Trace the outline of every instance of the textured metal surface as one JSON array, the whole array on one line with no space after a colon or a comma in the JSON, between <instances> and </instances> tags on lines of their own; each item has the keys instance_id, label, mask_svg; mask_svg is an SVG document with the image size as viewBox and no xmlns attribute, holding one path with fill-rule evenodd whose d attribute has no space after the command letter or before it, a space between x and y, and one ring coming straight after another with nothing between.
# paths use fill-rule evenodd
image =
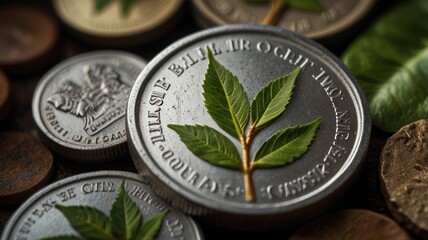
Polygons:
<instances>
[{"instance_id":1,"label":"textured metal surface","mask_svg":"<svg viewBox=\"0 0 428 240\"><path fill-rule=\"evenodd\" d=\"M77 235L60 211L54 208L55 203L67 206L83 205L97 208L108 215L117 193L119 186L123 180L125 183L125 188L132 199L137 205L143 215L143 221L150 219L162 211L168 209L168 213L165 217L156 239L192 239L199 240L203 238L198 227L192 219L178 212L169 206L162 200L154 195L145 184L142 183L137 174L117 171L99 171L70 177L55 183L41 190L25 202L15 213L11 218L5 228L0 239L36 239L61 235Z\"/></svg>"},{"instance_id":2,"label":"textured metal surface","mask_svg":"<svg viewBox=\"0 0 428 240\"><path fill-rule=\"evenodd\" d=\"M100 161L113 159L127 154L125 127L126 102L133 83L145 65L145 61L132 54L116 51L99 51L76 56L65 61L56 66L43 76L36 89L33 98L33 116L41 133L42 140L55 152L67 158L84 161Z\"/></svg>"},{"instance_id":3,"label":"textured metal surface","mask_svg":"<svg viewBox=\"0 0 428 240\"><path fill-rule=\"evenodd\" d=\"M265 228L295 224L326 209L347 189L359 170L368 146L370 131L370 117L366 102L354 79L339 60L319 45L293 33L276 28L245 25L219 27L194 34L173 44L153 59L138 78L131 92L127 112L127 128L131 152L136 166L142 175L151 176L158 189L163 188L174 205L191 214L201 216L205 220L228 227ZM217 60L237 76L250 100L268 82L300 66L303 70L296 82L293 97L285 112L274 124L260 132L252 145L252 153L271 135L285 127L308 123L318 117L323 117L323 122L308 152L292 164L282 167L255 170L253 176L257 200L253 203L245 203L243 191L243 180L241 172L215 166L203 161L190 152L172 130L168 128L167 124L196 124L212 126L222 132L208 114L204 105L201 87L208 63L204 54L208 45L212 49ZM234 142L238 148L240 142Z\"/></svg>"},{"instance_id":4,"label":"textured metal surface","mask_svg":"<svg viewBox=\"0 0 428 240\"><path fill-rule=\"evenodd\" d=\"M334 35L348 28L363 18L374 5L375 0L321 0L326 9L319 13L315 12L298 10L287 7L273 25L282 28L297 32L313 39L319 39ZM260 24L268 13L271 6L270 3L259 4L249 3L243 0L192 0L193 5L196 13L196 18L203 27L220 25L245 23Z\"/></svg>"}]
</instances>

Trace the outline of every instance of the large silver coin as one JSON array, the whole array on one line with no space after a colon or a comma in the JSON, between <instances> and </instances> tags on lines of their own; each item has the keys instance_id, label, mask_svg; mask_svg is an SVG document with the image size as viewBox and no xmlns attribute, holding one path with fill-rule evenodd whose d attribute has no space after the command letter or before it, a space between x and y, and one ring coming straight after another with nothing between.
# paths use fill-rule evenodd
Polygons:
<instances>
[{"instance_id":1,"label":"large silver coin","mask_svg":"<svg viewBox=\"0 0 428 240\"><path fill-rule=\"evenodd\" d=\"M83 161L95 161L110 160L124 155L128 152L126 142L125 123L126 105L129 94L134 82L146 64L144 60L130 53L115 51L99 51L75 56L57 65L43 76L35 91L33 98L33 115L41 134L42 140L55 152L67 158Z\"/></svg>"},{"instance_id":2,"label":"large silver coin","mask_svg":"<svg viewBox=\"0 0 428 240\"><path fill-rule=\"evenodd\" d=\"M175 210L169 206L161 199L154 195L146 185L142 183L138 175L133 173L116 171L101 171L97 172L87 173L68 178L52 184L38 192L30 198L16 211L7 224L1 236L1 239L39 239L48 237L67 236L83 237L80 233L72 228L69 221L56 206L60 205L65 206L78 206L91 207L97 209L88 214L87 218L83 217L88 224L82 224L83 219L80 225L87 226L86 231L91 230L90 224L103 223L101 220L96 221L94 213L98 210L105 214L108 218L111 214L111 209L117 197L120 186L123 182L127 193L135 204L142 215L141 225L148 221L162 212L167 210L167 214L163 217L160 228L155 239L203 239L201 232L196 223L190 218ZM74 215L78 218L86 215L76 211ZM135 225L135 221L128 224L128 226ZM118 231L113 228L113 235ZM98 229L101 233L103 228Z\"/></svg>"},{"instance_id":3,"label":"large silver coin","mask_svg":"<svg viewBox=\"0 0 428 240\"><path fill-rule=\"evenodd\" d=\"M354 79L344 65L334 56L318 44L299 35L278 28L247 25L238 25L214 28L194 34L173 44L155 57L142 72L131 91L127 112L127 130L132 158L141 175L148 175L158 190L167 192L166 196L176 206L187 213L199 216L206 220L226 227L249 228L268 228L298 223L325 210L347 189L360 170L369 141L371 124L366 101ZM214 114L208 112L205 95L210 95L211 104L220 104L225 99L229 99L232 106L238 102L231 98L240 89L226 80L221 86L204 89L204 85L214 85L204 81L208 68L207 48L211 49L214 59L236 76L247 96L249 102L253 101L257 93L272 80L291 72L298 67L303 68L296 80L291 99L284 112L270 125L259 131L248 148L249 158L254 160L257 150L276 133L286 128L310 123L319 118L323 120L306 152L291 163L274 167L255 167L250 178L245 177L245 165L240 170L221 166L204 160L214 154L216 148L223 149L230 141L244 160L242 143L230 134L233 130L218 126L219 118L230 118L219 113L213 118L221 109L210 108ZM199 140L195 142L191 136L197 130L183 129L181 138L171 125L205 126L209 129L214 129L226 138L216 141L204 141L204 135L211 135L216 131L204 132L199 126ZM248 197L247 181L252 182L254 193L253 199ZM300 145L283 152L284 159L288 158ZM279 147L275 142L265 149ZM211 144L211 152L202 149ZM189 145L199 145L190 151ZM227 76L221 70L219 75ZM232 121L241 121L237 117ZM249 125L243 131L248 132Z\"/></svg>"}]
</instances>

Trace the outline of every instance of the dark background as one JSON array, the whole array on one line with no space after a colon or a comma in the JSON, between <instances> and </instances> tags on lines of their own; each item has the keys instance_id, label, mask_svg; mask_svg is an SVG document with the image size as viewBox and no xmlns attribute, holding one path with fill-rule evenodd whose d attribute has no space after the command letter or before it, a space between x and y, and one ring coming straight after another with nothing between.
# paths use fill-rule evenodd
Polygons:
<instances>
[{"instance_id":1,"label":"dark background","mask_svg":"<svg viewBox=\"0 0 428 240\"><path fill-rule=\"evenodd\" d=\"M15 75L7 74L11 84L12 97L14 102L12 111L7 119L0 123L0 131L23 131L36 135L36 127L32 117L31 104L33 92L41 76L49 69L61 61L77 54L100 49L81 42L66 31L63 24L58 20L53 11L50 1L0 1L0 8L6 4L17 3L42 9L52 15L60 27L60 38L57 44L57 55L54 61L46 67L30 74L22 75ZM325 211L331 212L343 209L367 209L390 216L379 187L378 170L380 152L390 134L385 133L373 126L371 139L366 161L361 176L352 188L348 192L343 199L332 208ZM182 17L175 27L164 36L152 43L124 50L135 53L148 61L152 59L156 54L175 41L187 35L200 30L191 17L190 5L187 1L183 8ZM65 159L54 154L54 171L49 183L80 173L101 170L123 170L136 172L130 157L114 162L90 164L84 164ZM220 229L204 224L200 224L206 240L215 239L286 239L293 233L298 226L285 229L267 231L251 232L235 231ZM367 28L374 20L391 7L399 2L399 0L378 0L376 6L368 15L364 17L363 22L352 30L341 43L329 48L333 53L339 57L343 51L355 37ZM0 232L2 231L9 218L19 206L0 206Z\"/></svg>"}]
</instances>

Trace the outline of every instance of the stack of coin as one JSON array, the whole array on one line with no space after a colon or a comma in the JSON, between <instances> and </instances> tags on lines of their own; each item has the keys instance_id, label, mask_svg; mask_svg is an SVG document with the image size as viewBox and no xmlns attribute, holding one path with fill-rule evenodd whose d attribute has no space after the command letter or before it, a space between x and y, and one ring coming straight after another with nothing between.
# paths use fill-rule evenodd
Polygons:
<instances>
[{"instance_id":1,"label":"stack of coin","mask_svg":"<svg viewBox=\"0 0 428 240\"><path fill-rule=\"evenodd\" d=\"M6 118L9 113L11 109L11 91L9 82L7 77L4 72L0 70L0 122Z\"/></svg>"},{"instance_id":2,"label":"stack of coin","mask_svg":"<svg viewBox=\"0 0 428 240\"><path fill-rule=\"evenodd\" d=\"M126 13L121 9L122 4L121 1L110 1L104 8L96 10L96 1L79 0L57 0L53 2L55 10L60 18L67 26L72 33L82 40L97 46L101 46L128 47L143 44L155 40L164 34L173 27L180 15L180 11L183 4L184 0L133 1Z\"/></svg>"}]
</instances>

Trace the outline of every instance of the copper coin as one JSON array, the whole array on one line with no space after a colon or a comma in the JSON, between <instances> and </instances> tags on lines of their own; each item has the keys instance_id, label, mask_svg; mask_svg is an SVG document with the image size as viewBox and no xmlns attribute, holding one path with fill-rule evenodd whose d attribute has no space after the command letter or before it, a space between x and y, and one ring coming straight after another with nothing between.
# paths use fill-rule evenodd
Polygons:
<instances>
[{"instance_id":1,"label":"copper coin","mask_svg":"<svg viewBox=\"0 0 428 240\"><path fill-rule=\"evenodd\" d=\"M102 9L97 9L93 1L82 0L78 1L74 0L53 0L55 10L59 17L68 27L71 32L84 41L97 46L109 46L124 47L133 46L151 41L170 30L173 25L177 22L177 18L184 0L133 1L129 8L128 12L124 13L122 8L123 4L121 1L111 1Z\"/></svg>"},{"instance_id":2,"label":"copper coin","mask_svg":"<svg viewBox=\"0 0 428 240\"><path fill-rule=\"evenodd\" d=\"M348 239L346 240L375 239L404 240L410 240L410 238L404 230L395 222L391 219L383 215L367 210L350 209L330 214L315 220L303 226L294 233L290 239L291 240L323 239L336 240Z\"/></svg>"},{"instance_id":3,"label":"copper coin","mask_svg":"<svg viewBox=\"0 0 428 240\"><path fill-rule=\"evenodd\" d=\"M220 25L245 23L260 24L269 24L299 33L313 39L320 40L340 33L352 26L364 17L374 5L375 0L320 0L325 9L321 12L306 11L294 9L285 5L281 8L274 11L275 0L271 1L272 3L255 4L244 0L192 0L197 21L202 27L208 27ZM269 20L270 13L274 13L275 17Z\"/></svg>"},{"instance_id":4,"label":"copper coin","mask_svg":"<svg viewBox=\"0 0 428 240\"><path fill-rule=\"evenodd\" d=\"M36 70L50 62L53 54L52 50L58 38L58 29L54 20L47 14L38 10L22 6L3 6L0 9L0 66L4 68L7 72L20 73L24 73Z\"/></svg>"},{"instance_id":5,"label":"copper coin","mask_svg":"<svg viewBox=\"0 0 428 240\"><path fill-rule=\"evenodd\" d=\"M0 135L0 205L11 205L20 203L41 187L46 184L51 174L53 166L53 157L50 151L33 138L30 134L15 132L2 132Z\"/></svg>"},{"instance_id":6,"label":"copper coin","mask_svg":"<svg viewBox=\"0 0 428 240\"><path fill-rule=\"evenodd\" d=\"M381 153L380 166L380 177L381 185L385 200L394 218L405 227L421 237L428 238L428 120L420 120L403 127L399 131L389 138Z\"/></svg>"},{"instance_id":7,"label":"copper coin","mask_svg":"<svg viewBox=\"0 0 428 240\"><path fill-rule=\"evenodd\" d=\"M7 116L10 111L11 104L10 101L11 97L10 90L10 85L8 80L5 74L0 70L0 121L4 119Z\"/></svg>"}]
</instances>

